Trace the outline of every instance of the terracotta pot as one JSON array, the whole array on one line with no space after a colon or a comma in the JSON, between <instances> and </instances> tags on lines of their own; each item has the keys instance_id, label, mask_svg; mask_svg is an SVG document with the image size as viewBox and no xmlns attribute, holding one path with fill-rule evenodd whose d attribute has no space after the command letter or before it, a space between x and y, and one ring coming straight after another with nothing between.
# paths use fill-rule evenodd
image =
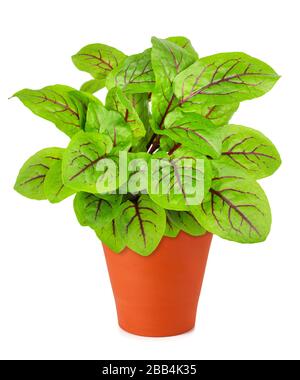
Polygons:
<instances>
[{"instance_id":1,"label":"terracotta pot","mask_svg":"<svg viewBox=\"0 0 300 380\"><path fill-rule=\"evenodd\" d=\"M207 261L212 235L208 234L201 237L193 237L182 232L175 238L165 237L153 254L147 257L143 257L126 248L121 254L116 254L104 245L104 250L115 299L120 327L130 333L143 336L156 337L172 336L184 333L194 328L195 324L198 302Z\"/></svg>"}]
</instances>

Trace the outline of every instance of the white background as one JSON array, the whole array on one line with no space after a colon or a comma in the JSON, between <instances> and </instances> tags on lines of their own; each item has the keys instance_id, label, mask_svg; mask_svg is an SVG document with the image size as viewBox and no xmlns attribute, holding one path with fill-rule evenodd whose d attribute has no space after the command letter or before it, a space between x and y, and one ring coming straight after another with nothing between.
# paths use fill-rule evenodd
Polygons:
<instances>
[{"instance_id":1,"label":"white background","mask_svg":"<svg viewBox=\"0 0 300 380\"><path fill-rule=\"evenodd\" d=\"M1 184L0 211L0 359L11 359L300 359L300 257L299 240L300 228L299 185L300 129L298 112L300 108L299 41L299 0L269 1L255 0L249 1L156 0L73 1L53 0L49 2L29 0L0 1L0 112L1 133L0 146ZM70 57L87 43L102 42L114 46L129 54L141 51L149 46L152 34L162 38L173 35L184 35L190 38L199 54L204 56L218 52L242 51L268 62L282 77L273 90L262 98L243 103L233 121L261 130L277 145L282 155L283 165L276 175L262 181L273 208L273 230L267 242L259 245L241 245L214 238L201 299L196 330L181 337L158 339L139 338L121 331L117 325L115 309L101 245L92 232L79 226L73 212L71 198L57 206L25 199L12 190L19 168L29 156L44 147L66 145L69 140L50 123L33 115L17 99L7 100L13 93L25 87L36 88L58 83L79 87L89 76L73 67Z\"/></svg>"}]
</instances>

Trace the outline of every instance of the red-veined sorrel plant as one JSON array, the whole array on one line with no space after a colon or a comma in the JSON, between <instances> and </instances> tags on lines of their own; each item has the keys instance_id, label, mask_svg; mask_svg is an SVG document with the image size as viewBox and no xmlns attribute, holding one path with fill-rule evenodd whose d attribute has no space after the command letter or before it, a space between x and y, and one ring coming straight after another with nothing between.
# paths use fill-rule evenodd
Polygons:
<instances>
[{"instance_id":1,"label":"red-veined sorrel plant","mask_svg":"<svg viewBox=\"0 0 300 380\"><path fill-rule=\"evenodd\" d=\"M281 164L280 157L275 147L263 134L251 128L229 124L230 119L242 101L262 96L271 89L279 77L271 67L257 59L243 53L225 53L199 58L188 39L179 36L165 39L152 38L152 47L139 54L128 56L116 49L102 44L87 45L72 57L77 68L91 74L93 79L84 84L79 91L64 85L49 86L39 90L24 89L15 94L32 112L52 122L72 140L67 148L47 148L32 156L21 169L14 189L23 195L36 200L47 199L54 204L76 193L74 205L79 222L94 229L99 238L115 252L120 252L127 246L141 255L150 255L158 245L163 236L176 237L181 230L197 237L208 231L227 239L243 243L255 243L265 240L270 230L271 214L267 198L256 180L272 175ZM119 169L120 162L116 159L120 152L127 152L128 163L139 158L148 161L155 159L162 163L157 176L149 175L146 170L126 171L125 178L116 180L109 193L102 192L97 167L104 160L111 159ZM195 188L203 189L196 204L188 204L187 199L188 192L179 163L184 159L189 159L189 175ZM148 185L142 190L119 194L117 190L127 182L138 179ZM154 190L163 184L166 176L163 168L169 168L169 194ZM108 89L105 106L92 94L104 87ZM202 161L204 170L197 176L198 169L192 164L198 159Z\"/></svg>"}]
</instances>

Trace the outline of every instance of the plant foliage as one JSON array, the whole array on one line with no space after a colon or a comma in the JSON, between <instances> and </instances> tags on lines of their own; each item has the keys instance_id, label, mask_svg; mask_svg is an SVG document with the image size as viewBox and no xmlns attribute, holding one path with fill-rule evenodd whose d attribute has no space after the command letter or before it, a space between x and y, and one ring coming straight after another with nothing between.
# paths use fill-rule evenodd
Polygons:
<instances>
[{"instance_id":1,"label":"plant foliage","mask_svg":"<svg viewBox=\"0 0 300 380\"><path fill-rule=\"evenodd\" d=\"M258 131L241 125L230 124L230 120L242 101L260 97L270 90L280 77L268 64L241 52L222 53L200 58L186 37L153 38L151 47L140 53L128 56L117 49L103 44L89 44L72 57L75 67L93 76L79 90L63 85L48 86L38 90L23 89L15 94L24 105L37 115L53 123L71 139L66 148L46 148L33 155L20 170L15 186L19 193L29 198L57 203L75 194L74 209L80 225L91 227L100 239L115 252L121 252L126 246L143 256L151 255L164 236L174 238L182 231L193 236L201 236L208 231L225 239L243 243L254 243L266 240L271 226L271 212L267 198L257 180L271 175L279 168L281 161L279 154L270 140ZM121 172L119 153L127 153L128 165L125 169L125 177L120 175L111 183L106 172L99 174L98 167L108 159L116 163L117 173ZM181 174L183 170L189 170L191 182L195 189L200 189L196 203L190 204L187 198L189 187L183 180ZM136 163L141 158L148 162L154 159L160 164L154 175ZM105 106L93 93L107 88ZM129 182L135 190L120 191ZM170 182L166 183L166 172L170 173ZM169 193L161 192L161 188L169 187ZM196 165L198 158L202 163L201 168ZM107 182L109 192L102 190Z\"/></svg>"}]
</instances>

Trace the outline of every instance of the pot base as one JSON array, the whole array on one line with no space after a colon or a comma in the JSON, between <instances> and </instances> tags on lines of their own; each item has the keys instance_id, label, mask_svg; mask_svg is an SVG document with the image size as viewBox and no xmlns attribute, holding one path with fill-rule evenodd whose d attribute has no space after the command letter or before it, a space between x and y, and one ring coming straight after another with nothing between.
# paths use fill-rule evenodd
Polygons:
<instances>
[{"instance_id":1,"label":"pot base","mask_svg":"<svg viewBox=\"0 0 300 380\"><path fill-rule=\"evenodd\" d=\"M153 254L147 257L143 257L126 248L121 254L116 254L104 245L104 250L117 308L119 324L122 329L132 334L150 337L163 337L179 335L192 330L195 324L198 302L207 261L212 235L208 234L200 237L193 237L182 232L175 238L163 238L160 244Z\"/></svg>"},{"instance_id":2,"label":"pot base","mask_svg":"<svg viewBox=\"0 0 300 380\"><path fill-rule=\"evenodd\" d=\"M118 318L119 326L124 330L132 334L147 337L166 337L180 335L185 333L194 329L197 309L197 302L192 305L191 304L173 303L165 301L166 305L163 307L159 307L159 311L153 304L145 305L133 305L136 307L131 306L129 311L129 306L123 305L119 302L117 307L118 313Z\"/></svg>"},{"instance_id":3,"label":"pot base","mask_svg":"<svg viewBox=\"0 0 300 380\"><path fill-rule=\"evenodd\" d=\"M168 334L169 333L159 334L152 333L139 332L138 330L134 329L131 330L127 327L122 326L119 322L119 327L125 332L132 335L149 338L165 338L178 336L186 334L191 332L194 331L195 327L195 324L193 327L182 330L178 330L178 331L173 330Z\"/></svg>"}]
</instances>

